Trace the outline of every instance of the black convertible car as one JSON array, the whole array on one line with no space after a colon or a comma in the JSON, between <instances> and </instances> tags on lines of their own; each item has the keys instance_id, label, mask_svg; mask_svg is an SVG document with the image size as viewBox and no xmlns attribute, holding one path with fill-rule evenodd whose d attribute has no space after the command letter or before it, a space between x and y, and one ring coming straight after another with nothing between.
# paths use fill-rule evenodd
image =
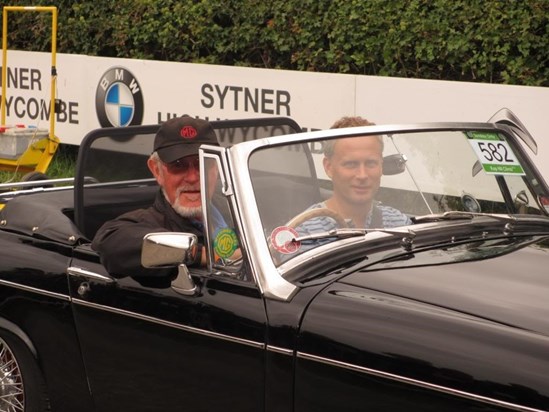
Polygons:
<instances>
[{"instance_id":1,"label":"black convertible car","mask_svg":"<svg viewBox=\"0 0 549 412\"><path fill-rule=\"evenodd\" d=\"M149 268L172 266L179 272L169 284L153 285L130 273L108 274L89 243L104 221L133 209L150 206L159 188L146 167L158 125L97 129L86 136L81 144L73 186L42 182L42 188L3 188L0 198L0 411L409 411L549 411L549 188L526 153L537 149L533 138L511 111L504 109L486 123L442 123L359 127L302 133L294 120L283 118L213 121L221 146L202 146L200 157L201 167L217 167L216 179L203 175L202 187L208 268L188 268L197 237L183 233L152 233L143 240L142 264ZM383 140L383 174L375 202L405 214L408 223L392 227L359 228L328 208L309 208L331 197L333 185L325 170L323 150L336 139L369 135ZM228 227L215 229L214 214L221 214ZM309 223L317 219L333 221L333 229Z\"/></svg>"}]
</instances>

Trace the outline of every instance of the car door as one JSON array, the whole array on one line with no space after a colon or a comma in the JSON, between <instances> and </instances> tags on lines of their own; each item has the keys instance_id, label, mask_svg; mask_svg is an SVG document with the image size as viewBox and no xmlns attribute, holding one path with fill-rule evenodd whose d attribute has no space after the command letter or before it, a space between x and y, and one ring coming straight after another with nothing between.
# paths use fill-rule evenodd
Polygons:
<instances>
[{"instance_id":1,"label":"car door","mask_svg":"<svg viewBox=\"0 0 549 412\"><path fill-rule=\"evenodd\" d=\"M261 295L253 283L228 277L212 276L205 271L194 271L191 275L199 289L194 296L179 295L170 287L146 287L130 277L115 279L108 275L93 251L86 247L79 250L68 271L74 316L90 387L97 411L165 411L181 409L207 411L227 410L227 405L238 411L256 411L263 410L265 313Z\"/></svg>"},{"instance_id":2,"label":"car door","mask_svg":"<svg viewBox=\"0 0 549 412\"><path fill-rule=\"evenodd\" d=\"M220 410L257 411L264 409L265 351L267 318L262 294L251 273L241 237L240 220L231 185L229 168L222 148L214 148L207 160L217 170L211 183L202 178L202 193L214 193L206 204L205 222L209 264L208 268L191 270L190 276L197 288L191 295L178 292L169 285L145 285L130 273L125 277L116 279L108 274L89 244L76 249L68 273L74 316L90 387L97 411L168 411L177 410L216 411ZM110 212L135 203L136 193L132 192L128 199L108 204L109 196L123 194L125 188L113 179L128 179L127 173L132 172L132 179L147 179L147 171L134 172L135 165L144 164L152 146L152 139L157 127L144 127L94 131L84 140L79 161L75 199L75 220L78 228L91 239L93 232ZM220 121L212 123L222 146L254 138L298 131L300 127L288 119L255 119L248 121ZM137 180L132 190L142 191L147 190L142 180ZM90 175L95 182L88 186L83 183ZM243 259L234 258L240 253Z\"/></svg>"}]
</instances>

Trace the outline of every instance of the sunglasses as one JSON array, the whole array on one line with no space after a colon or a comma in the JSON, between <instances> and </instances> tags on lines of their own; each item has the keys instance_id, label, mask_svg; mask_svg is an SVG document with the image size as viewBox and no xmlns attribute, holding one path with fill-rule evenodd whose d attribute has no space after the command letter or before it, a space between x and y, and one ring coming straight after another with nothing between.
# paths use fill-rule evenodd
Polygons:
<instances>
[{"instance_id":1,"label":"sunglasses","mask_svg":"<svg viewBox=\"0 0 549 412\"><path fill-rule=\"evenodd\" d=\"M190 171L191 169L199 171L199 156L186 156L188 157L181 158L169 163L164 163L169 171L172 173L184 173Z\"/></svg>"}]
</instances>

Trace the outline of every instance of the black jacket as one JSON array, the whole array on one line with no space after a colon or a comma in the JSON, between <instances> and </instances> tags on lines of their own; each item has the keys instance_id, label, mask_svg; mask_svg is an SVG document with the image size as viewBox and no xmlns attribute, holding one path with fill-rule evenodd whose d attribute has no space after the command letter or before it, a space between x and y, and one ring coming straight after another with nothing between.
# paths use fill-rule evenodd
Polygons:
<instances>
[{"instance_id":1,"label":"black jacket","mask_svg":"<svg viewBox=\"0 0 549 412\"><path fill-rule=\"evenodd\" d=\"M154 232L165 232L170 231L191 233L197 235L199 246L204 243L202 230L195 224L188 219L181 217L169 204L160 190L153 205L146 209L140 209L126 213L102 225L93 239L92 248L99 252L102 263L110 274L116 277L130 276L135 277L150 277L167 276L172 277L177 273L177 269L152 269L144 268L141 264L141 254L143 238L146 234Z\"/></svg>"}]
</instances>

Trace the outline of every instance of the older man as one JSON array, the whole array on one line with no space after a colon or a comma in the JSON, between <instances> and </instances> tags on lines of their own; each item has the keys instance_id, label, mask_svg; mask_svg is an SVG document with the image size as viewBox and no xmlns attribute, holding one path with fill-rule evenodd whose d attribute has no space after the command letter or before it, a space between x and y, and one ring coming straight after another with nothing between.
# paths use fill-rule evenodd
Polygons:
<instances>
[{"instance_id":1,"label":"older man","mask_svg":"<svg viewBox=\"0 0 549 412\"><path fill-rule=\"evenodd\" d=\"M185 232L197 235L200 245L204 244L198 151L201 144L219 145L214 131L209 123L203 120L184 116L171 119L162 124L154 140L154 150L147 162L148 167L160 186L160 190L152 206L146 209L141 209L129 212L113 220L106 222L99 230L92 241L92 248L99 252L102 263L111 274L125 276L161 276L175 273L173 269L146 269L140 263L143 237L148 233L170 231ZM199 253L193 265L205 264L203 253ZM212 168L206 172L216 174L217 170Z\"/></svg>"}]
</instances>

